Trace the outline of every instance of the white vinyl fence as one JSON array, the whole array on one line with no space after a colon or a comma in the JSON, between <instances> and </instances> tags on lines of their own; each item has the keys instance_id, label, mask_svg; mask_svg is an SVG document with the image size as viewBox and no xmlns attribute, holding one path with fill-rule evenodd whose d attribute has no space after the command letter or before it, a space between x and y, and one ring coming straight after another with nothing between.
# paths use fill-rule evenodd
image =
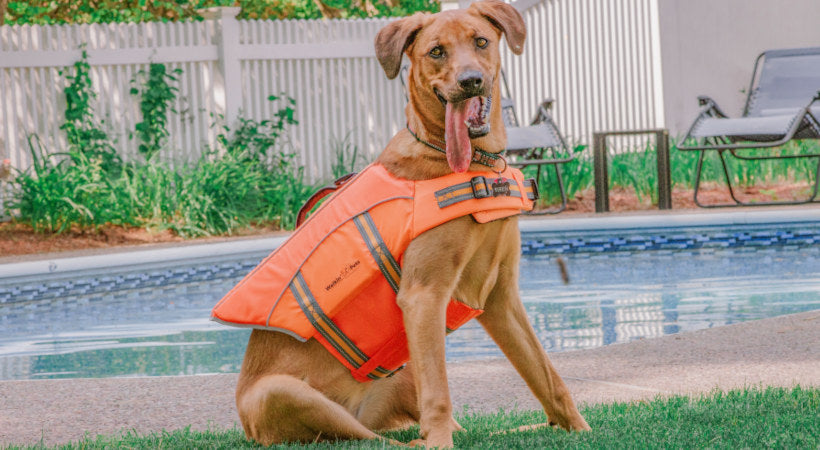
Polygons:
<instances>
[{"instance_id":1,"label":"white vinyl fence","mask_svg":"<svg viewBox=\"0 0 820 450\"><path fill-rule=\"evenodd\" d=\"M0 26L0 159L10 158L14 167L24 169L30 164L27 137L36 134L47 149L58 151L65 147L65 137L59 128L64 115L66 76L59 73L79 59L83 45L88 54L94 88L99 94L94 108L126 157L135 156L138 143L129 137L140 118L139 99L130 95L131 80L151 62L164 63L171 69L182 69L177 112L169 117L170 146L161 156L170 162L194 158L214 138L213 117L270 119L276 108L266 98L282 92L296 99L296 120L288 145L297 153L311 180L328 177L335 142L346 137L372 160L397 130L404 126L404 99L399 81L386 78L374 55L373 37L390 19L253 21L235 20L236 8L220 8L211 12L209 20L198 22L53 26ZM527 21L528 37L523 56L514 56L504 48L503 60L520 117L528 119L543 98L556 98L555 118L560 128L574 142L589 142L592 130L662 126L663 117L660 79L656 0L520 0L515 3Z\"/></svg>"},{"instance_id":2,"label":"white vinyl fence","mask_svg":"<svg viewBox=\"0 0 820 450\"><path fill-rule=\"evenodd\" d=\"M520 0L514 4L524 16L528 33L524 54L517 56L505 51L502 60L520 117L528 120L534 115L536 106L544 99L555 99L554 116L559 127L571 142L591 144L593 131L629 130L662 127L664 120L660 58L657 0Z\"/></svg>"}]
</instances>

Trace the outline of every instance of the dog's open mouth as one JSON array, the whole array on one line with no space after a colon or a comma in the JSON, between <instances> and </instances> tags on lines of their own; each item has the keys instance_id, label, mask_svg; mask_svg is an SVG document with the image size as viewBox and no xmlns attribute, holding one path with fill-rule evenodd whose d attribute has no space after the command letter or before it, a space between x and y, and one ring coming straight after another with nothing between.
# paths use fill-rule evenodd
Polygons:
<instances>
[{"instance_id":1,"label":"dog's open mouth","mask_svg":"<svg viewBox=\"0 0 820 450\"><path fill-rule=\"evenodd\" d=\"M469 139L481 137L489 133L490 127L488 118L491 105L491 97L476 96L456 103L445 102L445 134L446 152L448 163L454 172L465 172L469 167L472 156L472 147Z\"/></svg>"}]
</instances>

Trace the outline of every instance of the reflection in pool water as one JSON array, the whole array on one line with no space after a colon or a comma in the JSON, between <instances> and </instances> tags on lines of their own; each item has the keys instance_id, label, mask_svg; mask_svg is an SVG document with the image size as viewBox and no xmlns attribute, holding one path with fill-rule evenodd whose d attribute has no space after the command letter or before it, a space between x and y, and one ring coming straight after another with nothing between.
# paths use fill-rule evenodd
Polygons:
<instances>
[{"instance_id":1,"label":"reflection in pool water","mask_svg":"<svg viewBox=\"0 0 820 450\"><path fill-rule=\"evenodd\" d=\"M810 245L798 247L753 248L571 254L566 256L572 282L567 287L561 283L553 255L523 256L521 271L521 294L539 338L548 352L588 348L820 308L820 247ZM14 292L33 296L33 300L0 304L0 379L37 379L41 378L184 375L238 371L249 332L208 321L210 309L262 256L255 254L245 260L224 262L210 268L207 276L193 276L172 282L159 281L170 268L147 274L114 274L112 287L105 284L110 278L89 281L73 280L49 282L50 289L62 289L56 299L34 288L18 287ZM447 338L448 361L462 361L502 356L475 320ZM145 282L128 283L141 277Z\"/></svg>"}]
</instances>

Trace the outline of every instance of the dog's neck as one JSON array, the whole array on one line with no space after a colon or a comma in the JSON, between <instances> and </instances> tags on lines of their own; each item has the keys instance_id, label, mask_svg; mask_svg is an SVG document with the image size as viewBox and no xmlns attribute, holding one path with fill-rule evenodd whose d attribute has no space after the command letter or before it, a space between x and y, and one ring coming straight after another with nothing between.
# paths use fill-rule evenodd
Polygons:
<instances>
[{"instance_id":1,"label":"dog's neck","mask_svg":"<svg viewBox=\"0 0 820 450\"><path fill-rule=\"evenodd\" d=\"M408 127L417 135L416 139L406 128L396 134L379 157L377 161L386 167L388 171L397 177L414 180L435 178L452 173L445 154L437 151L419 141L424 141L443 148L445 141L445 108L434 94L428 90L416 88L411 90L408 103L405 109ZM496 153L503 151L506 145L506 134L501 113L501 97L498 76L493 83L492 93L493 99L490 112L490 133L480 138L470 139L473 149L479 148L487 152ZM472 162L469 171L481 170L486 171L488 167ZM408 85L413 86L412 72L408 78Z\"/></svg>"}]
</instances>

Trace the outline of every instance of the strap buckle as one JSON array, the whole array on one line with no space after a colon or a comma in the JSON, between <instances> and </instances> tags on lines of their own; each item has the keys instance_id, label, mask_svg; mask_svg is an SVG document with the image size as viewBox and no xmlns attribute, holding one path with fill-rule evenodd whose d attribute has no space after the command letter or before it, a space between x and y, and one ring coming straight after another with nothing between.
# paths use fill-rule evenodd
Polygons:
<instances>
[{"instance_id":1,"label":"strap buckle","mask_svg":"<svg viewBox=\"0 0 820 450\"><path fill-rule=\"evenodd\" d=\"M530 178L526 180L530 184L532 191L533 198L531 199L534 201L540 199L540 194L538 186L536 179L532 178Z\"/></svg>"},{"instance_id":2,"label":"strap buckle","mask_svg":"<svg viewBox=\"0 0 820 450\"><path fill-rule=\"evenodd\" d=\"M474 198L479 199L487 198L492 196L492 192L488 188L487 182L484 176L476 176L471 179L470 182Z\"/></svg>"}]
</instances>

